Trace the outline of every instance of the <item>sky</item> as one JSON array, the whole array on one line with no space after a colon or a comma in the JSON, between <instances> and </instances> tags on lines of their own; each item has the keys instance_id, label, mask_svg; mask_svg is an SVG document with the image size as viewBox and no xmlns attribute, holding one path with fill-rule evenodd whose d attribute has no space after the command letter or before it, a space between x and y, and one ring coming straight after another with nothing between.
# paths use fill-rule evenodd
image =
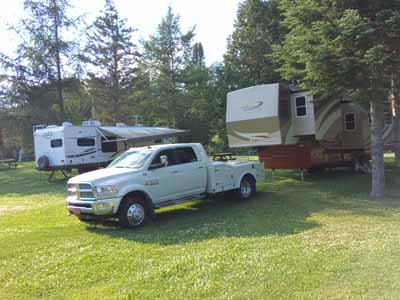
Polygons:
<instances>
[{"instance_id":1,"label":"sky","mask_svg":"<svg viewBox=\"0 0 400 300\"><path fill-rule=\"evenodd\" d=\"M146 39L150 34L154 33L162 17L166 15L168 6L171 5L174 13L180 15L181 27L183 33L196 24L195 37L195 41L202 42L206 58L206 63L209 65L215 62L222 61L222 57L226 49L227 41L228 36L233 32L233 26L236 16L238 4L242 0L132 0L114 0L116 6L122 17L127 19L129 25L138 30L134 35L134 40L138 41L142 38ZM0 51L10 55L17 43L17 39L13 37L13 33L7 30L10 24L15 24L16 21L21 18L23 5L23 0L0 0L2 4L0 16ZM89 23L97 16L104 5L104 0L69 0L73 6L72 14L85 14Z\"/></svg>"}]
</instances>

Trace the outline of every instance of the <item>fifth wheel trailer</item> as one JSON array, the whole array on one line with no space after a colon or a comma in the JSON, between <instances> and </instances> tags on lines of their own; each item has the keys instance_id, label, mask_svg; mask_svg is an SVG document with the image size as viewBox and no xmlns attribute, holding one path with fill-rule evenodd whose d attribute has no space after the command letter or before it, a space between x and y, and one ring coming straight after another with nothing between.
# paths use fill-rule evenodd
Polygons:
<instances>
[{"instance_id":1,"label":"fifth wheel trailer","mask_svg":"<svg viewBox=\"0 0 400 300\"><path fill-rule=\"evenodd\" d=\"M364 167L369 159L369 146L370 142L369 129L369 113L359 104L339 98L330 102L315 101L313 96L306 92L288 88L280 84L268 84L246 88L228 93L226 119L229 144L230 148L249 147L254 147L258 149L259 158L264 164L265 168L278 169L296 168L307 169L311 171L328 167L349 166ZM389 102L385 114L384 141L387 146L392 143L392 127L393 111Z\"/></svg>"}]
</instances>

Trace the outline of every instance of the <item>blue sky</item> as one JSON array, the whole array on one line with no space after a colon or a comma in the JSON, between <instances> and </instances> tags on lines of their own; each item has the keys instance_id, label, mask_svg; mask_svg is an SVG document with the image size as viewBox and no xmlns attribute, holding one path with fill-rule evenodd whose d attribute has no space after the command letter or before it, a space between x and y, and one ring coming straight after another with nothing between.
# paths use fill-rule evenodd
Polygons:
<instances>
[{"instance_id":1,"label":"blue sky","mask_svg":"<svg viewBox=\"0 0 400 300\"><path fill-rule=\"evenodd\" d=\"M204 46L207 64L222 60L222 56L226 49L226 44L227 38L232 32L238 4L240 0L141 0L114 0L116 5L122 16L128 20L129 25L138 30L134 37L135 41L145 37L154 32L161 19L167 12L168 5L171 5L175 13L181 15L181 23L183 32L196 24L196 41L201 41ZM14 0L2 5L0 13L0 39L2 42L0 45L0 51L7 53L11 53L17 42L13 35L7 30L8 24L13 24L21 17L23 4L23 0ZM104 5L104 0L69 0L74 7L74 14L86 14L89 22L97 15Z\"/></svg>"}]
</instances>

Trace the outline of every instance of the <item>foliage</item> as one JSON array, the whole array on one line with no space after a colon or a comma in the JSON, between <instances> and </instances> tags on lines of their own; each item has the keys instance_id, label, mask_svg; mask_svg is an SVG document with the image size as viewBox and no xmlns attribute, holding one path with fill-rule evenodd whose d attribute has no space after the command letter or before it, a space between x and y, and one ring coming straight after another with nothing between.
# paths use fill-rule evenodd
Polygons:
<instances>
[{"instance_id":1,"label":"foliage","mask_svg":"<svg viewBox=\"0 0 400 300\"><path fill-rule=\"evenodd\" d=\"M93 100L93 104L95 109L96 117L106 122L115 124L117 122L132 122L132 118L135 113L135 104L129 96L134 87L137 76L137 70L139 54L132 40L132 35L135 30L126 25L126 20L121 18L112 0L106 0L105 6L101 16L97 17L90 29L87 35L87 44L84 51L83 60L87 65L89 78L87 81L87 88Z\"/></svg>"},{"instance_id":2,"label":"foliage","mask_svg":"<svg viewBox=\"0 0 400 300\"><path fill-rule=\"evenodd\" d=\"M65 0L54 0L50 1L38 0L25 0L24 5L24 17L14 26L9 30L18 36L20 42L14 56L10 57L0 54L0 62L2 67L0 95L4 114L12 117L7 117L8 127L18 138L18 147L25 146L28 153L32 148L32 125L41 124L52 124L65 121L67 113L65 99L69 95L78 91L80 86L75 77L75 68L66 66L79 66L76 55L77 51L75 42L66 38L67 32L71 33L79 20L68 17L69 1Z\"/></svg>"},{"instance_id":3,"label":"foliage","mask_svg":"<svg viewBox=\"0 0 400 300\"><path fill-rule=\"evenodd\" d=\"M322 96L332 96L337 97L350 95L353 100L365 101L370 103L371 117L371 151L373 172L371 196L382 197L384 193L384 185L383 142L382 138L383 126L383 104L388 98L391 87L392 74L389 70L393 59L392 48L394 35L399 38L395 23L400 10L400 5L398 1L343 1L339 0L319 1L315 0L299 1L286 0L281 2L285 18L284 22L289 31L282 45L275 46L275 59L280 66L281 73L287 79L293 79L300 80L302 87Z\"/></svg>"},{"instance_id":4,"label":"foliage","mask_svg":"<svg viewBox=\"0 0 400 300\"><path fill-rule=\"evenodd\" d=\"M194 35L194 28L190 29L186 34L182 33L180 26L179 16L175 15L169 6L167 14L161 21L155 34L150 36L149 40L144 42L144 57L147 71L151 80L152 99L148 103L152 109L152 121L161 125L176 127L180 117L184 112L186 108L183 95L184 83L183 75L191 59L192 46L192 42Z\"/></svg>"},{"instance_id":5,"label":"foliage","mask_svg":"<svg viewBox=\"0 0 400 300\"><path fill-rule=\"evenodd\" d=\"M262 0L247 0L240 3L237 14L234 31L228 42L228 50L224 57L224 62L228 79L232 89L242 88L254 85L280 82L279 72L276 72L277 67L271 59L272 47L275 44L280 44L286 32L285 28L281 25L282 17L278 7L279 1L275 0L266 1Z\"/></svg>"}]
</instances>

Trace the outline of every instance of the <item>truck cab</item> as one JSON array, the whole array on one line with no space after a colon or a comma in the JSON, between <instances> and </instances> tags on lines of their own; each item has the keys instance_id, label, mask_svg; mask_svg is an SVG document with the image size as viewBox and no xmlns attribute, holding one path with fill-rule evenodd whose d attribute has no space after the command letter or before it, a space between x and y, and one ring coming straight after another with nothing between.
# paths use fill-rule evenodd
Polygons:
<instances>
[{"instance_id":1,"label":"truck cab","mask_svg":"<svg viewBox=\"0 0 400 300\"><path fill-rule=\"evenodd\" d=\"M178 203L230 190L240 190L243 179L246 184L247 190L243 187L244 199L254 195L256 181L263 179L264 173L262 166L258 163L237 162L233 163L209 162L207 154L201 144L179 144L161 145L130 149L116 158L107 168L79 175L70 179L68 183L68 196L66 200L68 211L82 220L114 217L118 218L122 227L133 227L141 225L147 217L154 217L154 210L161 207Z\"/></svg>"}]
</instances>

